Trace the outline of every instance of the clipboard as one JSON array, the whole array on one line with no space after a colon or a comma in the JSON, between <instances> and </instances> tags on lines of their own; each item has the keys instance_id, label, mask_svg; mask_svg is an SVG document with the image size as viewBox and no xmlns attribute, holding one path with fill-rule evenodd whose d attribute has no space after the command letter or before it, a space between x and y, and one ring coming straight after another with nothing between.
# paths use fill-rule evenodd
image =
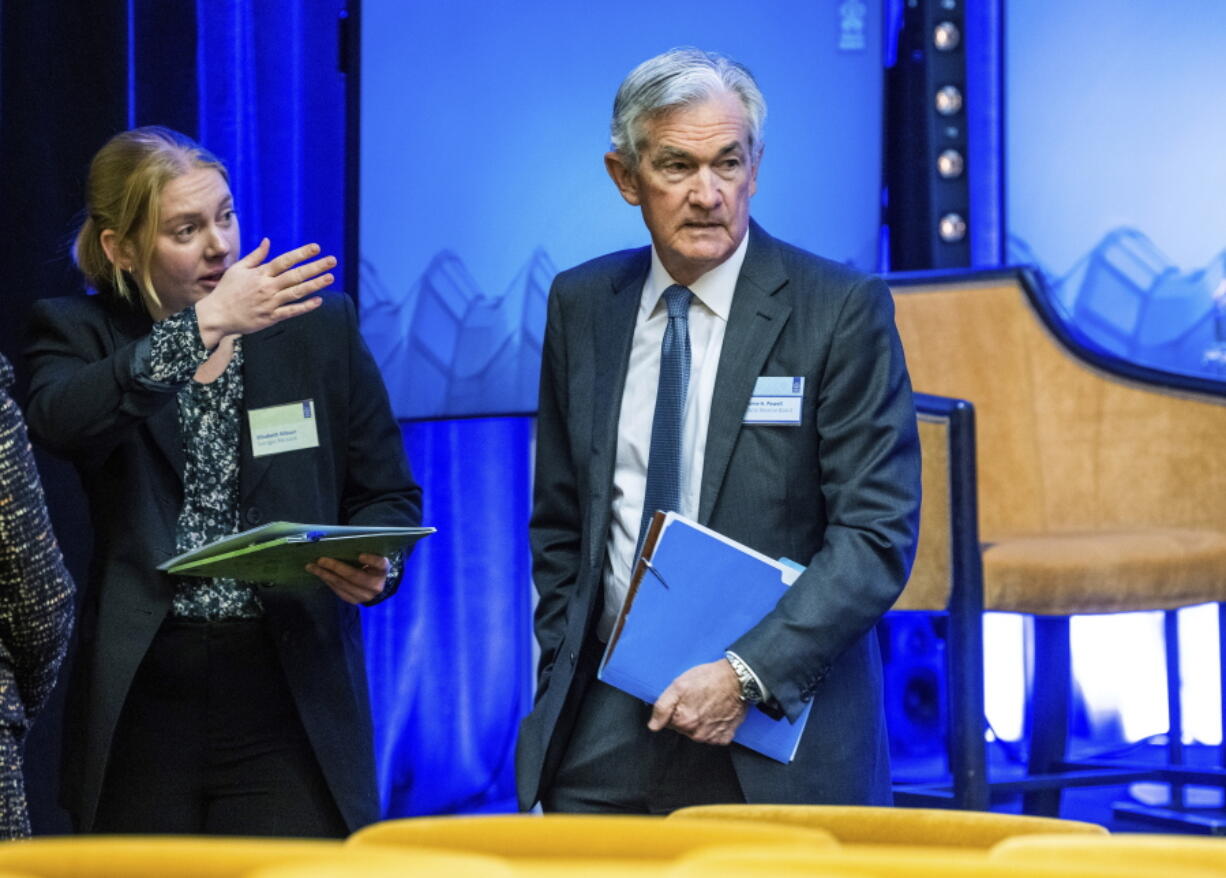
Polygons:
<instances>
[{"instance_id":1,"label":"clipboard","mask_svg":"<svg viewBox=\"0 0 1226 878\"><path fill-rule=\"evenodd\" d=\"M213 542L170 559L156 567L161 571L180 576L211 578L230 578L262 585L313 586L321 584L320 580L305 570L305 566L321 557L328 557L359 566L358 556L363 553L387 556L406 549L437 530L431 527L380 527L317 525L288 522L272 522Z\"/></svg>"}]
</instances>

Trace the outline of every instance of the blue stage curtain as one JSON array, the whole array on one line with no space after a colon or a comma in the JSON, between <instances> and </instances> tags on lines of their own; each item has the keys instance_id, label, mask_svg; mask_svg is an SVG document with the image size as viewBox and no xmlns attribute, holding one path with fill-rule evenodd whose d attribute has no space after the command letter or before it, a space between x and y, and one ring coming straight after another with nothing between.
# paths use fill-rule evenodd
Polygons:
<instances>
[{"instance_id":1,"label":"blue stage curtain","mask_svg":"<svg viewBox=\"0 0 1226 878\"><path fill-rule=\"evenodd\" d=\"M530 567L527 539L532 421L527 417L424 422L404 425L405 446L425 493L425 522L440 531L419 543L408 565L399 596L366 612L364 620L371 690L376 709L376 749L385 813L390 816L515 809L513 758L518 721L530 707L531 626Z\"/></svg>"},{"instance_id":2,"label":"blue stage curtain","mask_svg":"<svg viewBox=\"0 0 1226 878\"><path fill-rule=\"evenodd\" d=\"M199 104L198 139L227 163L247 249L253 248L262 236L270 237L274 255L312 240L338 258L342 255L346 209L344 194L345 133L345 79L338 69L337 19L340 0L197 0L197 75Z\"/></svg>"},{"instance_id":3,"label":"blue stage curtain","mask_svg":"<svg viewBox=\"0 0 1226 878\"><path fill-rule=\"evenodd\" d=\"M416 476L425 489L425 522L439 529L411 557L399 595L364 614L380 783L386 816L513 809L514 801L513 754L518 721L530 708L531 592L527 537L531 420L521 418L405 424L405 444ZM199 139L228 163L247 250L269 236L275 253L314 240L327 252L341 256L346 208L344 197L344 79L337 69L337 0L198 0L196 7Z\"/></svg>"}]
</instances>

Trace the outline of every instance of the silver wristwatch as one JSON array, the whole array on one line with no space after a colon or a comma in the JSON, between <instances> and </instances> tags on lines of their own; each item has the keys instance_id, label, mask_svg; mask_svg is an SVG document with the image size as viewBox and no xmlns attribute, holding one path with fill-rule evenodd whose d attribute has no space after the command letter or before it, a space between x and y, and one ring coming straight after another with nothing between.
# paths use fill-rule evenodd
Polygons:
<instances>
[{"instance_id":1,"label":"silver wristwatch","mask_svg":"<svg viewBox=\"0 0 1226 878\"><path fill-rule=\"evenodd\" d=\"M744 701L754 704L761 703L764 699L762 691L754 675L747 664L735 653L729 651L725 653L725 657L731 666L740 684L740 696Z\"/></svg>"}]
</instances>

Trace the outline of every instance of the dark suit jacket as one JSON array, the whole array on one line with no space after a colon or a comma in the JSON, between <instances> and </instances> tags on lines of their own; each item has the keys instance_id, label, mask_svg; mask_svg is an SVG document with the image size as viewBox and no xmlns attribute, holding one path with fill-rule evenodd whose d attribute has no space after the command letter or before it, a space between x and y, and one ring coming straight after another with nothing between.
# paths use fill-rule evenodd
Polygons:
<instances>
[{"instance_id":1,"label":"dark suit jacket","mask_svg":"<svg viewBox=\"0 0 1226 878\"><path fill-rule=\"evenodd\" d=\"M787 766L733 744L733 763L749 802L877 803L890 801L888 754L881 695L881 668L873 626L898 596L909 573L917 537L921 463L911 392L885 283L777 241L752 222L748 250L735 291L712 399L698 521L770 556L809 561L809 567L765 619L730 647L754 669L788 717L797 718L807 701L815 703L795 761ZM536 706L522 726L517 758L520 805L529 808L548 782L572 725L579 694L591 675L576 673L577 659L599 615L620 407L636 312L650 263L649 248L605 256L558 275L550 294L540 390L534 504L531 529L535 584L540 595L535 622L541 653ZM805 376L801 427L746 425L741 423L758 376Z\"/></svg>"},{"instance_id":2,"label":"dark suit jacket","mask_svg":"<svg viewBox=\"0 0 1226 878\"><path fill-rule=\"evenodd\" d=\"M134 379L133 350L153 325L144 311L111 298L85 296L37 301L31 319L29 424L37 441L75 461L89 499L96 541L89 586L79 625L80 640L66 727L65 802L83 832L92 827L112 737L132 679L169 607L173 586L155 567L174 555L184 462L174 391L152 390ZM420 524L420 490L412 479L379 373L357 330L355 308L345 295L329 294L318 309L243 338L244 406L247 410L306 399L315 400L319 447L253 458L247 423L241 426L239 506L245 527L277 520L332 523L410 526ZM267 619L304 726L343 817L352 830L379 818L371 725L358 610L340 600L324 585L310 590L260 590Z\"/></svg>"}]
</instances>

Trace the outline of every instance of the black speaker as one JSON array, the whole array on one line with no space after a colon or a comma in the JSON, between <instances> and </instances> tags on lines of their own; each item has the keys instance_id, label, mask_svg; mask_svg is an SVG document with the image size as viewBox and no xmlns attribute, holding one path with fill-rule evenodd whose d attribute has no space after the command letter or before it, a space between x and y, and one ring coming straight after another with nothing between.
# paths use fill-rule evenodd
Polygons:
<instances>
[{"instance_id":1,"label":"black speaker","mask_svg":"<svg viewBox=\"0 0 1226 878\"><path fill-rule=\"evenodd\" d=\"M945 669L945 641L942 631L944 618L933 614L914 612L895 612L887 615L879 625L883 659L884 695L891 754L894 758L929 757L944 753L948 713L947 687Z\"/></svg>"}]
</instances>

